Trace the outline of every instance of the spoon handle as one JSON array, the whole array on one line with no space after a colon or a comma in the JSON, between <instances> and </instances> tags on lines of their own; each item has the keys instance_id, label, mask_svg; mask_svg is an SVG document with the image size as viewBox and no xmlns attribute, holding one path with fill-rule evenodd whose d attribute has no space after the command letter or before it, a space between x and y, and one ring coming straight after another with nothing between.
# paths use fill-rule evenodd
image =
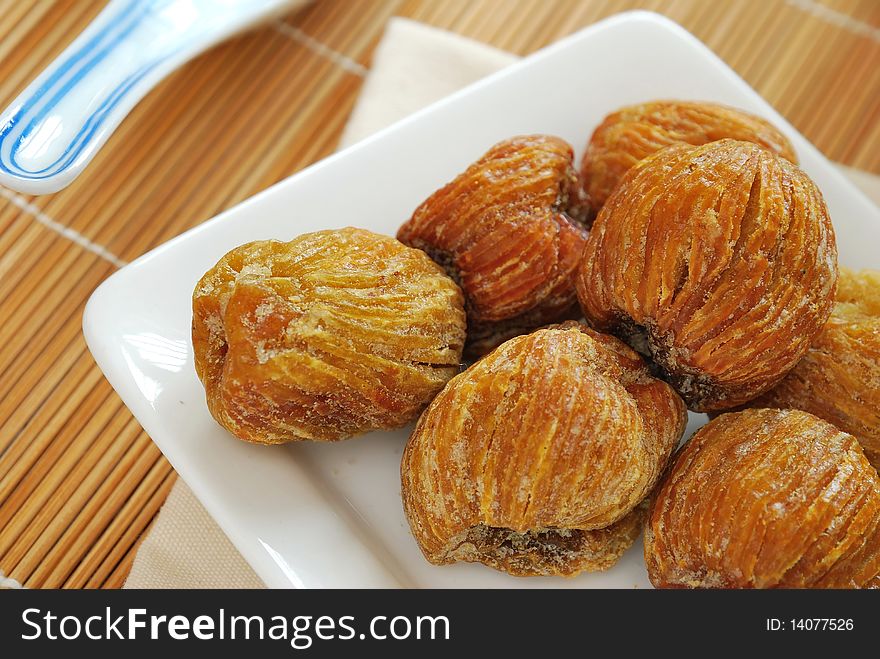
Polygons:
<instances>
[{"instance_id":1,"label":"spoon handle","mask_svg":"<svg viewBox=\"0 0 880 659\"><path fill-rule=\"evenodd\" d=\"M183 63L229 36L280 14L298 0L111 0L107 6L64 52L24 90L0 116L0 184L23 193L44 194L61 190L76 178L136 103L161 80Z\"/></svg>"}]
</instances>

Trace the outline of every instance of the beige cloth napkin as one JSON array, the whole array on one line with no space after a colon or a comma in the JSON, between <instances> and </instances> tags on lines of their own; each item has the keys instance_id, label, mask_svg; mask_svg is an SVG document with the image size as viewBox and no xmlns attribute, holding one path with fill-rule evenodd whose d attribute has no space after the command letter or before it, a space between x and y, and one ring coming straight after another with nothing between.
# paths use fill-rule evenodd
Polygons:
<instances>
[{"instance_id":1,"label":"beige cloth napkin","mask_svg":"<svg viewBox=\"0 0 880 659\"><path fill-rule=\"evenodd\" d=\"M383 38L374 54L371 70L343 136L340 146L346 146L447 95L515 61L515 56L453 34L395 17L389 23ZM172 490L151 531L140 547L125 588L260 588L264 585L201 505L183 481L179 480ZM859 186L880 205L880 178L855 170L843 168Z\"/></svg>"}]
</instances>

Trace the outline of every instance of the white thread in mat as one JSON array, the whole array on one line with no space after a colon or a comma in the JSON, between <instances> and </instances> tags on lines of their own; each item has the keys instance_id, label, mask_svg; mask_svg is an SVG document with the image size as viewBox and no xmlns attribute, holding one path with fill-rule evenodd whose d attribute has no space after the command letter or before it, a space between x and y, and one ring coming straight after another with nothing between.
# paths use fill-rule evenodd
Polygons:
<instances>
[{"instance_id":1,"label":"white thread in mat","mask_svg":"<svg viewBox=\"0 0 880 659\"><path fill-rule=\"evenodd\" d=\"M787 0L788 4L811 14L815 17L857 34L870 38L880 43L880 29L855 18L812 0Z\"/></svg>"},{"instance_id":2,"label":"white thread in mat","mask_svg":"<svg viewBox=\"0 0 880 659\"><path fill-rule=\"evenodd\" d=\"M38 207L16 193L6 188L0 187L0 196L30 215L38 222L47 228L91 252L108 261L119 268L126 266L126 262L102 246L90 240L78 232L58 222L47 215Z\"/></svg>"},{"instance_id":3,"label":"white thread in mat","mask_svg":"<svg viewBox=\"0 0 880 659\"><path fill-rule=\"evenodd\" d=\"M300 44L305 46L317 54L330 60L345 70L358 76L363 77L367 74L368 69L359 63L347 56L331 48L297 28L290 25L282 21L277 21L275 25L276 30Z\"/></svg>"},{"instance_id":4,"label":"white thread in mat","mask_svg":"<svg viewBox=\"0 0 880 659\"><path fill-rule=\"evenodd\" d=\"M5 574L1 568L0 570L0 589L21 589L24 587L16 580L5 576Z\"/></svg>"}]
</instances>

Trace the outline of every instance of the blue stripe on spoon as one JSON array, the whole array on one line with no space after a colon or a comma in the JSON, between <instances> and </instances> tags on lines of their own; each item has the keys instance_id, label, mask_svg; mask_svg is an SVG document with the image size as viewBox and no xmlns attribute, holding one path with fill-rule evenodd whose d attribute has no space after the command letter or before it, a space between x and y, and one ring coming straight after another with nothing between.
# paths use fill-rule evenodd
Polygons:
<instances>
[{"instance_id":1,"label":"blue stripe on spoon","mask_svg":"<svg viewBox=\"0 0 880 659\"><path fill-rule=\"evenodd\" d=\"M154 84L183 62L228 36L281 13L288 5L303 0L113 0L86 30L0 117L0 184L23 192L38 193L53 192L69 184L90 160L125 114Z\"/></svg>"},{"instance_id":2,"label":"blue stripe on spoon","mask_svg":"<svg viewBox=\"0 0 880 659\"><path fill-rule=\"evenodd\" d=\"M37 178L45 178L40 175L56 167L77 144L83 144L82 136L88 128L88 123L81 129L65 150L53 163L39 170L29 170L19 165L17 159L18 147L22 146L45 117L76 85L117 47L137 26L144 13L142 12L130 21L111 23L79 52L77 57L63 63L53 78L54 85L45 85L42 94L35 95L17 114L13 121L28 119L17 137L9 155L9 161L16 169L8 168L4 162L0 161L0 169L7 172ZM28 118L29 111L41 101L68 73L72 74L32 117ZM110 43L97 50L94 48L114 29L118 32L112 36ZM94 53L76 72L71 72L76 64L88 53ZM73 153L68 163L79 153ZM116 96L119 87L112 93ZM10 137L16 135L10 130ZM95 120L93 114L89 121Z\"/></svg>"}]
</instances>

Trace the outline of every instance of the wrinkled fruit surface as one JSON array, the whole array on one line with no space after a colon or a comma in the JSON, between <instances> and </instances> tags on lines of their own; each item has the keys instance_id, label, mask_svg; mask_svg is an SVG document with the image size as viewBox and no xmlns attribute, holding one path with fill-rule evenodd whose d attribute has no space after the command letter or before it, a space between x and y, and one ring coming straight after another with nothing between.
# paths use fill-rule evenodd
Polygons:
<instances>
[{"instance_id":1,"label":"wrinkled fruit surface","mask_svg":"<svg viewBox=\"0 0 880 659\"><path fill-rule=\"evenodd\" d=\"M577 307L573 280L587 231L582 222L585 211L571 147L559 138L537 135L514 138L496 145L458 177L426 200L400 229L397 237L406 244L424 250L448 271L464 292L468 317L468 352L473 355L484 354L507 338L555 321L572 317Z\"/></svg>"},{"instance_id":2,"label":"wrinkled fruit surface","mask_svg":"<svg viewBox=\"0 0 880 659\"><path fill-rule=\"evenodd\" d=\"M727 138L751 142L775 152L792 162L798 162L792 145L782 133L766 120L734 108L711 103L679 101L657 101L623 108L607 116L593 134L588 144L582 161L581 174L591 209L595 213L602 207L627 171L639 161L667 146L682 143L697 146Z\"/></svg>"},{"instance_id":3,"label":"wrinkled fruit surface","mask_svg":"<svg viewBox=\"0 0 880 659\"><path fill-rule=\"evenodd\" d=\"M726 410L749 400L776 384L801 358L831 313L837 276L837 253L833 229L821 193L801 169L755 144L723 139L700 147L677 145L662 150L632 168L600 213L587 240L578 277L578 297L587 320L597 329L614 333L651 359L694 411Z\"/></svg>"},{"instance_id":4,"label":"wrinkled fruit surface","mask_svg":"<svg viewBox=\"0 0 880 659\"><path fill-rule=\"evenodd\" d=\"M722 415L700 429L678 454L657 490L645 534L645 558L651 582L658 587L693 588L843 588L880 587L880 477L866 459L856 439L815 416L798 410L751 409Z\"/></svg>"},{"instance_id":5,"label":"wrinkled fruit surface","mask_svg":"<svg viewBox=\"0 0 880 659\"><path fill-rule=\"evenodd\" d=\"M515 575L572 575L584 570L605 569L614 563L639 534L643 512L636 508L654 485L683 432L686 419L684 404L668 385L651 377L642 358L618 340L573 322L511 339L450 382L422 415L404 451L401 468L404 507L413 533L427 560L438 565L460 560L480 562Z\"/></svg>"},{"instance_id":6,"label":"wrinkled fruit surface","mask_svg":"<svg viewBox=\"0 0 880 659\"><path fill-rule=\"evenodd\" d=\"M458 370L466 331L463 300L457 285L421 251L406 247L395 239L356 228L305 234L289 242L263 241L246 244L227 253L197 284L193 297L193 340L197 372L205 387L209 408L215 419L237 437L251 442L276 443L303 439L336 440L378 428L397 427L409 423Z\"/></svg>"},{"instance_id":7,"label":"wrinkled fruit surface","mask_svg":"<svg viewBox=\"0 0 880 659\"><path fill-rule=\"evenodd\" d=\"M841 268L835 307L830 318L805 355L777 386L749 403L750 407L792 408L804 410L822 418L854 436L860 441L867 457L875 467L880 468L880 272L866 271L855 273Z\"/></svg>"}]
</instances>

